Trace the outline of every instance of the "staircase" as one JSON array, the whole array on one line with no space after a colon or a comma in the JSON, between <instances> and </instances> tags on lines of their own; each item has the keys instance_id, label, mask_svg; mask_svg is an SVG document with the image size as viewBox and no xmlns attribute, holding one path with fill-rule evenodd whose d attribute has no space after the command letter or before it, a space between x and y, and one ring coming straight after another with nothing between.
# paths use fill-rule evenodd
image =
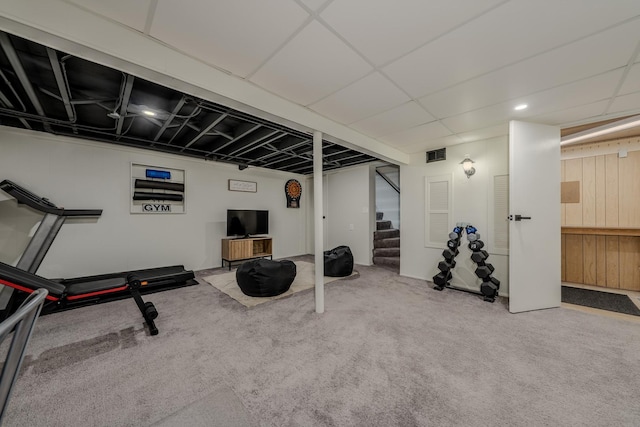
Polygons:
<instances>
[{"instance_id":1,"label":"staircase","mask_svg":"<svg viewBox=\"0 0 640 427\"><path fill-rule=\"evenodd\" d=\"M376 216L376 230L374 234L373 264L386 268L399 273L400 263L400 230L392 228L392 222L387 220L383 220L383 213L377 211Z\"/></svg>"}]
</instances>

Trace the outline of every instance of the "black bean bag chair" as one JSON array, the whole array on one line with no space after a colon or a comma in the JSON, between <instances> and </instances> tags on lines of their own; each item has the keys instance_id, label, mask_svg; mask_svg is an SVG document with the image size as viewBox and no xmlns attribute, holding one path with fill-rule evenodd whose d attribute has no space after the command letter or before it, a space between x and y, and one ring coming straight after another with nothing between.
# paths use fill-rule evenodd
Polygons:
<instances>
[{"instance_id":1,"label":"black bean bag chair","mask_svg":"<svg viewBox=\"0 0 640 427\"><path fill-rule=\"evenodd\" d=\"M277 261L266 259L257 259L245 262L236 270L236 280L243 293L249 296L256 297L266 297L279 295L287 291L290 287L296 276L296 265L291 261L287 260Z\"/></svg>"},{"instance_id":2,"label":"black bean bag chair","mask_svg":"<svg viewBox=\"0 0 640 427\"><path fill-rule=\"evenodd\" d=\"M343 277L351 275L353 271L354 262L352 252L348 246L339 246L335 248L324 252L324 275L332 277Z\"/></svg>"}]
</instances>

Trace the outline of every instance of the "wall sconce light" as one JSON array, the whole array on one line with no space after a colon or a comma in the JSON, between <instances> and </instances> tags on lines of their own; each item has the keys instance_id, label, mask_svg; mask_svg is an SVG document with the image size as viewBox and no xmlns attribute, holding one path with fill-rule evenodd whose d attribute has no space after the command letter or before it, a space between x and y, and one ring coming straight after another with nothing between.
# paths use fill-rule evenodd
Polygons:
<instances>
[{"instance_id":1,"label":"wall sconce light","mask_svg":"<svg viewBox=\"0 0 640 427\"><path fill-rule=\"evenodd\" d=\"M465 173L468 179L469 177L473 175L476 171L472 164L476 163L472 160L471 160L468 154L465 154L465 159L461 162L460 163L463 167Z\"/></svg>"}]
</instances>

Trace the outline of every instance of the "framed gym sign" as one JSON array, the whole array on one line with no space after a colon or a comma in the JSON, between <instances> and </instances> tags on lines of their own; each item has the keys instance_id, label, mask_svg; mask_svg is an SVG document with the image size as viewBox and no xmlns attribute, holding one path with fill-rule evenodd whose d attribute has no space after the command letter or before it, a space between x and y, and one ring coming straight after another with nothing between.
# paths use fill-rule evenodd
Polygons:
<instances>
[{"instance_id":1,"label":"framed gym sign","mask_svg":"<svg viewBox=\"0 0 640 427\"><path fill-rule=\"evenodd\" d=\"M185 170L177 169L131 163L131 213L155 214L185 213Z\"/></svg>"}]
</instances>

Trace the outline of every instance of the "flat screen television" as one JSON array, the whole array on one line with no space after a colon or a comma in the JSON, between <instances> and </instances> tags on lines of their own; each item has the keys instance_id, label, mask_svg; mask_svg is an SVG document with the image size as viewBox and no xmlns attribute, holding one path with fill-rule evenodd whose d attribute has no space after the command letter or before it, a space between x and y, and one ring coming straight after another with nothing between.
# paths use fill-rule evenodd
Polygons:
<instances>
[{"instance_id":1,"label":"flat screen television","mask_svg":"<svg viewBox=\"0 0 640 427\"><path fill-rule=\"evenodd\" d=\"M269 233L269 211L265 210L241 210L227 209L227 236L231 236L248 237L252 235L264 235Z\"/></svg>"}]
</instances>

